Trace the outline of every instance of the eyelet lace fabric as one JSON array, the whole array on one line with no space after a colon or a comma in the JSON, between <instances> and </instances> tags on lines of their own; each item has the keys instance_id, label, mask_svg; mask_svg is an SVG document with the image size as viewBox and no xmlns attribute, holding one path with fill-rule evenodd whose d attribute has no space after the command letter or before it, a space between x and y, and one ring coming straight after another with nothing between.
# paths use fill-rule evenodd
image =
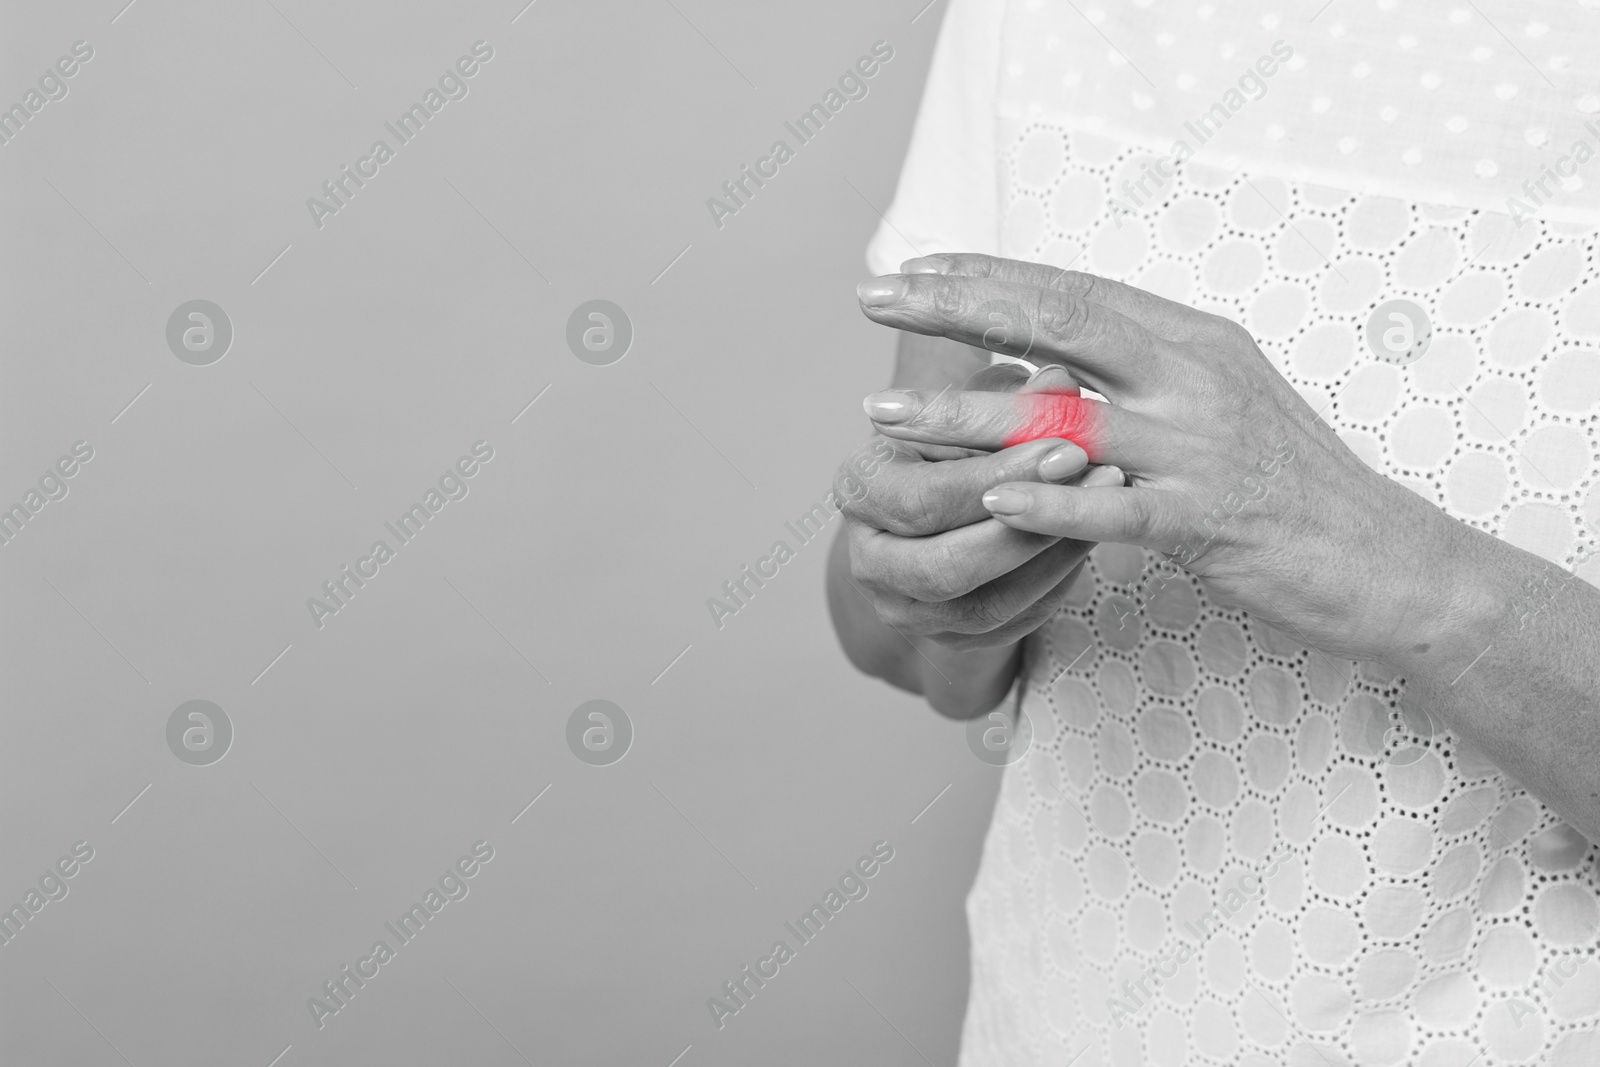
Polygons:
<instances>
[{"instance_id":1,"label":"eyelet lace fabric","mask_svg":"<svg viewBox=\"0 0 1600 1067\"><path fill-rule=\"evenodd\" d=\"M960 1059L963 1065L1237 1064L1593 1067L1600 1062L1600 900L1596 848L1478 753L1403 700L1405 682L1372 665L1334 660L1242 613L1216 607L1188 575L1154 582L1155 557L1124 545L1096 548L1065 608L1028 640L1018 700L1034 731L1030 750L1007 769L969 904L973 979ZM1014 120L1001 134L1001 253L1112 277L1243 322L1276 366L1365 462L1466 522L1571 569L1600 542L1600 278L1592 229L1367 196L1189 164L1137 206L1120 191L1154 157L1040 121ZM1404 368L1377 360L1364 339L1372 311L1393 298L1414 301L1431 319L1434 341L1420 360ZM1594 560L1577 567L1579 578L1600 579ZM1118 222L1111 196L1134 210Z\"/></svg>"}]
</instances>

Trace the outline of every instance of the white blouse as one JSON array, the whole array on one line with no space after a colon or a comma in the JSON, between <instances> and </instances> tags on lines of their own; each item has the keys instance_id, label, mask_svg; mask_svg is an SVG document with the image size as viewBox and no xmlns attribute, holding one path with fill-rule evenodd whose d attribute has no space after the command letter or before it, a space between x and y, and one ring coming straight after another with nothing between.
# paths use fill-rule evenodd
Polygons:
<instances>
[{"instance_id":1,"label":"white blouse","mask_svg":"<svg viewBox=\"0 0 1600 1067\"><path fill-rule=\"evenodd\" d=\"M1446 4L1419 14L1390 0L1340 0L1292 19L1243 10L952 0L893 207L869 247L869 267L888 274L907 256L962 248L1093 271L1235 319L1361 458L1463 521L1600 582L1600 288L1594 181L1572 148L1600 107L1570 63L1600 53L1596 4ZM1033 739L1005 776L968 908L973 968L962 1065L1240 1064L1594 1067L1600 1060L1600 903L1597 849L1483 757L1405 700L1404 678L1310 650L1243 613L1215 607L1191 578L1154 582L1154 557L1133 547L1098 546L1063 611L1028 639L1017 701ZM1433 339L1415 363L1380 358L1368 320L1393 299L1422 309ZM1266 90L1226 95L1248 69Z\"/></svg>"}]
</instances>

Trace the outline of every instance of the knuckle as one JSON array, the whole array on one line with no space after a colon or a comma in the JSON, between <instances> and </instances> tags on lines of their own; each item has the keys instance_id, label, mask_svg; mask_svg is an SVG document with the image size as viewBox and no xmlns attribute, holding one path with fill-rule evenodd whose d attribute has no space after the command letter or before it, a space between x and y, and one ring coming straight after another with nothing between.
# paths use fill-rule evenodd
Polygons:
<instances>
[{"instance_id":1,"label":"knuckle","mask_svg":"<svg viewBox=\"0 0 1600 1067\"><path fill-rule=\"evenodd\" d=\"M891 593L893 589L892 574L892 557L886 552L882 536L863 530L864 536L852 536L849 548L849 572L851 580L876 603L882 597Z\"/></svg>"},{"instance_id":2,"label":"knuckle","mask_svg":"<svg viewBox=\"0 0 1600 1067\"><path fill-rule=\"evenodd\" d=\"M847 521L858 526L902 537L915 537L931 531L923 529L927 521L920 505L921 490L915 479L909 484L903 481L885 479L874 487L862 490L852 499L840 484L841 478L836 477L835 489L841 502L841 511Z\"/></svg>"},{"instance_id":3,"label":"knuckle","mask_svg":"<svg viewBox=\"0 0 1600 1067\"><path fill-rule=\"evenodd\" d=\"M1051 338L1069 340L1075 336L1082 327L1084 319L1084 303L1075 296L1040 289L1035 298L1034 321L1039 332Z\"/></svg>"},{"instance_id":4,"label":"knuckle","mask_svg":"<svg viewBox=\"0 0 1600 1067\"><path fill-rule=\"evenodd\" d=\"M852 543L850 547L849 560L849 571L851 580L876 603L875 592L878 585L878 579L881 569L875 553L869 545Z\"/></svg>"},{"instance_id":5,"label":"knuckle","mask_svg":"<svg viewBox=\"0 0 1600 1067\"><path fill-rule=\"evenodd\" d=\"M898 493L880 503L874 522L880 529L900 537L919 537L934 532L922 501L925 487L918 485L912 487L910 493Z\"/></svg>"},{"instance_id":6,"label":"knuckle","mask_svg":"<svg viewBox=\"0 0 1600 1067\"><path fill-rule=\"evenodd\" d=\"M925 547L924 556L911 579L917 587L916 598L923 601L940 602L951 600L968 592L970 588L965 577L967 568L960 554L947 545L931 544Z\"/></svg>"},{"instance_id":7,"label":"knuckle","mask_svg":"<svg viewBox=\"0 0 1600 1067\"><path fill-rule=\"evenodd\" d=\"M996 277L1001 273L1000 261L987 255L964 253L952 260L960 273L970 278L985 279Z\"/></svg>"},{"instance_id":8,"label":"knuckle","mask_svg":"<svg viewBox=\"0 0 1600 1067\"><path fill-rule=\"evenodd\" d=\"M979 406L972 393L953 390L944 394L937 403L931 404L923 411L929 425L945 430L954 429L970 424L977 415Z\"/></svg>"},{"instance_id":9,"label":"knuckle","mask_svg":"<svg viewBox=\"0 0 1600 1067\"><path fill-rule=\"evenodd\" d=\"M964 617L961 632L970 633L989 633L998 629L1010 622L1015 613L1007 597L989 588L970 595L963 601Z\"/></svg>"},{"instance_id":10,"label":"knuckle","mask_svg":"<svg viewBox=\"0 0 1600 1067\"><path fill-rule=\"evenodd\" d=\"M858 521L879 530L904 538L921 538L950 529L953 511L971 490L969 484L945 463L923 462L900 467L892 477L879 476L870 494L857 508Z\"/></svg>"},{"instance_id":11,"label":"knuckle","mask_svg":"<svg viewBox=\"0 0 1600 1067\"><path fill-rule=\"evenodd\" d=\"M1247 327L1235 320L1225 316L1215 315L1213 324L1217 342L1231 349L1254 350L1256 346L1254 336Z\"/></svg>"},{"instance_id":12,"label":"knuckle","mask_svg":"<svg viewBox=\"0 0 1600 1067\"><path fill-rule=\"evenodd\" d=\"M1058 269L1050 279L1050 288L1079 299L1089 299L1099 280L1093 275L1084 272Z\"/></svg>"},{"instance_id":13,"label":"knuckle","mask_svg":"<svg viewBox=\"0 0 1600 1067\"><path fill-rule=\"evenodd\" d=\"M958 321L963 318L969 304L966 287L959 278L953 279L947 276L929 276L927 283L931 291L931 301L934 312L941 318L947 321Z\"/></svg>"},{"instance_id":14,"label":"knuckle","mask_svg":"<svg viewBox=\"0 0 1600 1067\"><path fill-rule=\"evenodd\" d=\"M927 397L922 407L906 425L914 429L925 430L941 434L962 423L964 412L971 408L964 391L947 390L937 395Z\"/></svg>"}]
</instances>

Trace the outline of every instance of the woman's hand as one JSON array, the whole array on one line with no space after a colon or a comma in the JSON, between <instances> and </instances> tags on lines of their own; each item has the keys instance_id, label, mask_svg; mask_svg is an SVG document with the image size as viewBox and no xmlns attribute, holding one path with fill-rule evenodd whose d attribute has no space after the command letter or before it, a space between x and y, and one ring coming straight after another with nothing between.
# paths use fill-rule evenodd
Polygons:
<instances>
[{"instance_id":1,"label":"woman's hand","mask_svg":"<svg viewBox=\"0 0 1600 1067\"><path fill-rule=\"evenodd\" d=\"M1057 610L1092 543L1018 528L992 518L981 501L991 487L1044 477L1054 481L1079 480L1088 485L1121 485L1122 472L1104 467L1085 472L1089 459L1080 447L1057 439L1039 440L996 451L955 450L905 440L886 442L882 438L863 446L840 466L834 487L843 506L850 581L884 621L909 637L924 637L951 649L964 650L1011 645L1038 627ZM1016 393L946 391L939 399L1005 398L1077 395L1069 376L1054 369L1041 373ZM856 478L870 453L880 459L871 478ZM884 461L877 455L886 444L892 445L892 456Z\"/></svg>"},{"instance_id":2,"label":"woman's hand","mask_svg":"<svg viewBox=\"0 0 1600 1067\"><path fill-rule=\"evenodd\" d=\"M1393 661L1397 641L1415 653L1457 638L1456 625L1470 613L1454 575L1468 547L1466 532L1436 508L1362 464L1275 369L1242 327L1225 319L1092 275L978 255L946 255L906 264L911 273L864 282L859 291L866 315L887 326L977 344L994 341L999 322L1010 354L1067 365L1078 380L1111 402L1057 395L879 393L866 404L880 432L903 442L993 450L1046 432L1075 441L1093 463L1116 464L1132 479L1128 488L1082 488L1018 479L995 485L981 499L996 523L1013 532L1089 541L1117 541L1155 549L1201 578L1214 600L1276 623L1311 646L1355 658ZM956 552L985 558L1001 543L995 534L968 535L941 544L942 567L951 570Z\"/></svg>"},{"instance_id":3,"label":"woman's hand","mask_svg":"<svg viewBox=\"0 0 1600 1067\"><path fill-rule=\"evenodd\" d=\"M1081 488L1012 480L984 494L987 510L1007 529L1057 537L1115 541L1155 548L1200 577L1213 599L1274 623L1313 648L1391 665L1406 678L1407 693L1595 842L1600 842L1600 656L1600 590L1542 559L1463 524L1362 464L1279 375L1241 326L1102 278L984 256L948 255L905 264L912 274L876 279L859 287L866 314L889 327L964 341L1005 336L1011 353L1066 364L1079 381L1109 398L1110 404L1071 397L892 393L872 397L880 432L910 442L988 449L1048 432L1077 441L1093 462L1118 464L1132 477L1128 488Z\"/></svg>"}]
</instances>

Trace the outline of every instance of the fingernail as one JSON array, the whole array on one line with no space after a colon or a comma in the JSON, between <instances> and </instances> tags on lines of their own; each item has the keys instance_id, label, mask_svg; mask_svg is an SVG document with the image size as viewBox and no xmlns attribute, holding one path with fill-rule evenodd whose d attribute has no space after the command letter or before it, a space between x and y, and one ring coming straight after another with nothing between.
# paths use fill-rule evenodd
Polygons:
<instances>
[{"instance_id":1,"label":"fingernail","mask_svg":"<svg viewBox=\"0 0 1600 1067\"><path fill-rule=\"evenodd\" d=\"M901 391L886 391L867 396L863 402L863 407L867 415L875 422L887 424L897 424L908 420L919 410L920 402L915 394Z\"/></svg>"},{"instance_id":2,"label":"fingernail","mask_svg":"<svg viewBox=\"0 0 1600 1067\"><path fill-rule=\"evenodd\" d=\"M1018 515L1028 510L1032 502L1029 494L1020 490L1009 488L997 488L984 494L982 501L986 508L993 513L1003 515Z\"/></svg>"},{"instance_id":3,"label":"fingernail","mask_svg":"<svg viewBox=\"0 0 1600 1067\"><path fill-rule=\"evenodd\" d=\"M1071 386L1076 384L1070 372L1064 367L1059 364L1047 364L1033 372L1028 381L1030 387L1046 387L1057 385Z\"/></svg>"},{"instance_id":4,"label":"fingernail","mask_svg":"<svg viewBox=\"0 0 1600 1067\"><path fill-rule=\"evenodd\" d=\"M1046 481L1059 482L1080 472L1088 465L1088 458L1084 450L1078 446L1069 442L1052 450L1041 459L1038 468L1039 476Z\"/></svg>"},{"instance_id":5,"label":"fingernail","mask_svg":"<svg viewBox=\"0 0 1600 1067\"><path fill-rule=\"evenodd\" d=\"M1085 477L1080 487L1086 488L1095 487L1123 486L1125 482L1125 476L1121 469L1114 466L1100 466L1089 472Z\"/></svg>"},{"instance_id":6,"label":"fingernail","mask_svg":"<svg viewBox=\"0 0 1600 1067\"><path fill-rule=\"evenodd\" d=\"M883 307L903 299L905 288L904 280L894 275L866 280L857 285L858 300L864 305L870 307Z\"/></svg>"},{"instance_id":7,"label":"fingernail","mask_svg":"<svg viewBox=\"0 0 1600 1067\"><path fill-rule=\"evenodd\" d=\"M943 274L947 271L949 266L948 262L937 257L919 257L907 260L902 263L900 272L904 274Z\"/></svg>"},{"instance_id":8,"label":"fingernail","mask_svg":"<svg viewBox=\"0 0 1600 1067\"><path fill-rule=\"evenodd\" d=\"M973 375L960 388L964 391L980 391L1015 392L1024 387L1028 378L1028 371L1014 364L997 364L984 368Z\"/></svg>"}]
</instances>

